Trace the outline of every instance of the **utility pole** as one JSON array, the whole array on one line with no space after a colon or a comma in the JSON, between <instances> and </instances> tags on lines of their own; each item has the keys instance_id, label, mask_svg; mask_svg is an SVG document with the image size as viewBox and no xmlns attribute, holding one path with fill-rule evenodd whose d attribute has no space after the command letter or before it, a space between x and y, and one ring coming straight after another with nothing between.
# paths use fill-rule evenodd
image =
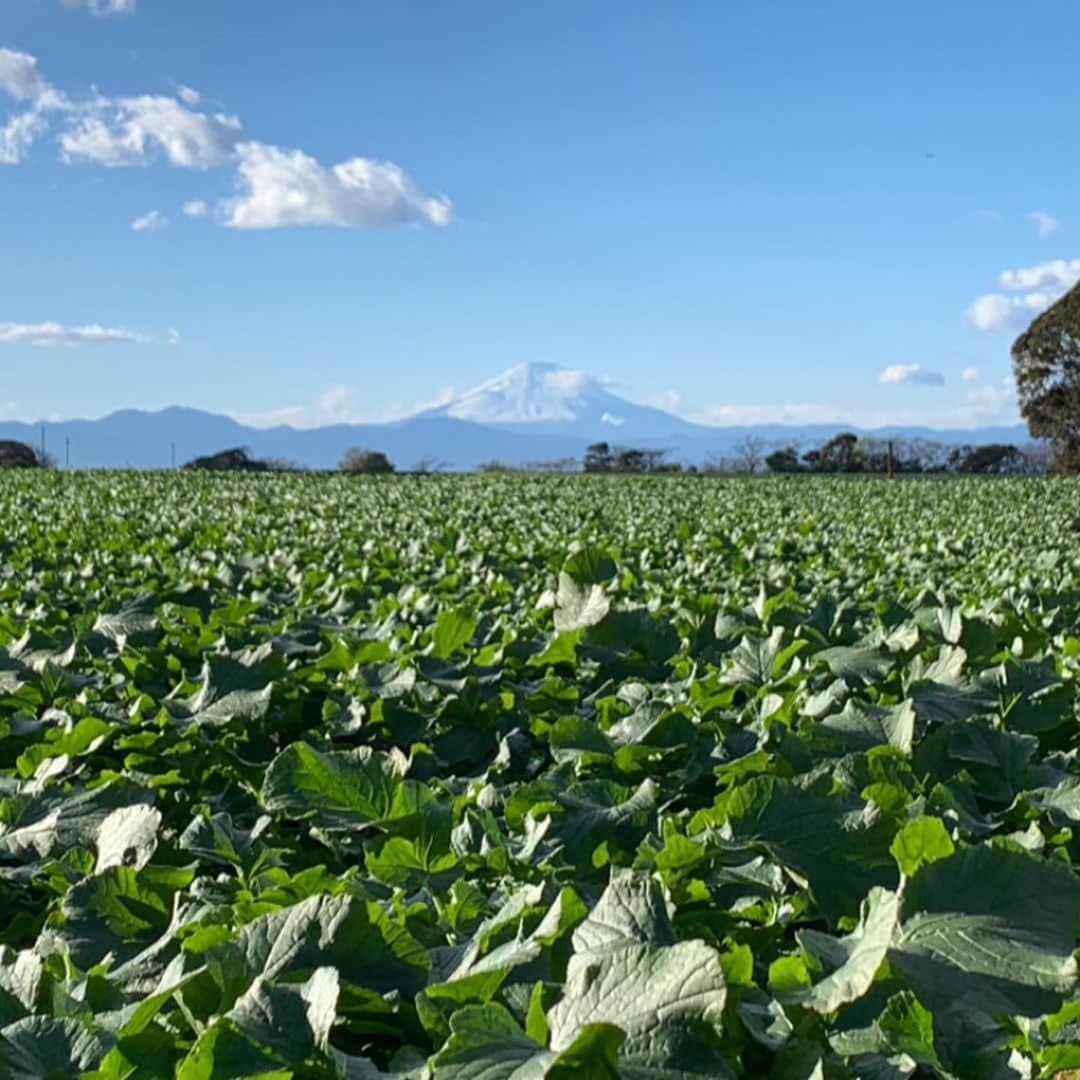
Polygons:
<instances>
[{"instance_id":1,"label":"utility pole","mask_svg":"<svg viewBox=\"0 0 1080 1080\"><path fill-rule=\"evenodd\" d=\"M70 469L70 436L65 436L65 469Z\"/></svg>"},{"instance_id":2,"label":"utility pole","mask_svg":"<svg viewBox=\"0 0 1080 1080\"><path fill-rule=\"evenodd\" d=\"M42 423L40 433L40 453L42 465L44 465L46 456L46 434L45 425Z\"/></svg>"},{"instance_id":3,"label":"utility pole","mask_svg":"<svg viewBox=\"0 0 1080 1080\"><path fill-rule=\"evenodd\" d=\"M174 470L176 466L176 446L175 442L171 442L171 466Z\"/></svg>"},{"instance_id":4,"label":"utility pole","mask_svg":"<svg viewBox=\"0 0 1080 1080\"><path fill-rule=\"evenodd\" d=\"M894 466L895 468L894 458L893 441L889 440L888 444L887 461L887 473L890 478L894 476Z\"/></svg>"}]
</instances>

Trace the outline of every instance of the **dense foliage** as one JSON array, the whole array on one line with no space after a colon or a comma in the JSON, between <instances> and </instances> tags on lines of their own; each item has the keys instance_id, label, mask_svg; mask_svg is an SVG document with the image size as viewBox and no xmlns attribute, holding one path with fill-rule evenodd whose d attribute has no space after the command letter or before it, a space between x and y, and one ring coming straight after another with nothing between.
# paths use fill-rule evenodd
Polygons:
<instances>
[{"instance_id":1,"label":"dense foliage","mask_svg":"<svg viewBox=\"0 0 1080 1080\"><path fill-rule=\"evenodd\" d=\"M44 464L37 451L25 443L13 440L0 440L0 469L17 469L38 468Z\"/></svg>"},{"instance_id":2,"label":"dense foliage","mask_svg":"<svg viewBox=\"0 0 1080 1080\"><path fill-rule=\"evenodd\" d=\"M1080 1066L1076 952L1080 915L1080 810L1076 678L1080 663L1080 483L1064 479L906 480L443 476L367 478L176 473L164 475L41 473L0 476L0 1076L215 1077L655 1078L774 1077L1039 1077Z\"/></svg>"},{"instance_id":3,"label":"dense foliage","mask_svg":"<svg viewBox=\"0 0 1080 1080\"><path fill-rule=\"evenodd\" d=\"M1054 448L1056 465L1063 472L1080 473L1080 285L1076 285L1038 316L1013 344L1012 353L1020 409L1033 436L1049 440Z\"/></svg>"}]
</instances>

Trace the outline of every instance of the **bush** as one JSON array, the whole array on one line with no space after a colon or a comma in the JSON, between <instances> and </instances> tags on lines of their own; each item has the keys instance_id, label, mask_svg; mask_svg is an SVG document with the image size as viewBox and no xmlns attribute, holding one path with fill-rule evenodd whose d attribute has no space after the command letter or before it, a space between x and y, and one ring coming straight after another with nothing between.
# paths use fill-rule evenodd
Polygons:
<instances>
[{"instance_id":1,"label":"bush","mask_svg":"<svg viewBox=\"0 0 1080 1080\"><path fill-rule=\"evenodd\" d=\"M246 448L241 447L221 451L216 454L198 457L185 464L184 468L192 470L221 471L265 472L271 468L267 462L251 458Z\"/></svg>"},{"instance_id":2,"label":"bush","mask_svg":"<svg viewBox=\"0 0 1080 1080\"><path fill-rule=\"evenodd\" d=\"M345 453L340 464L340 471L351 474L373 475L393 473L396 469L383 452L354 447L350 447Z\"/></svg>"},{"instance_id":3,"label":"bush","mask_svg":"<svg viewBox=\"0 0 1080 1080\"><path fill-rule=\"evenodd\" d=\"M39 468L44 464L35 450L27 444L13 440L0 440L0 469L25 468Z\"/></svg>"}]
</instances>

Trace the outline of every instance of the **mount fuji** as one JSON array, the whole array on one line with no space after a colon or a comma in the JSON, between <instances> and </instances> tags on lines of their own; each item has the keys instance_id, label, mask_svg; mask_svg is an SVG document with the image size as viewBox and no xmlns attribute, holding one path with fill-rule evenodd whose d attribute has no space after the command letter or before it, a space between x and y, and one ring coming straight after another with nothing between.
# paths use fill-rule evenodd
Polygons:
<instances>
[{"instance_id":1,"label":"mount fuji","mask_svg":"<svg viewBox=\"0 0 1080 1080\"><path fill-rule=\"evenodd\" d=\"M613 394L608 383L581 371L568 369L552 363L528 363L515 366L446 403L420 413L424 417L442 417L500 428L604 441L651 440L680 436L684 438L707 437L715 430L690 423L659 409L630 402Z\"/></svg>"},{"instance_id":2,"label":"mount fuji","mask_svg":"<svg viewBox=\"0 0 1080 1080\"><path fill-rule=\"evenodd\" d=\"M581 458L590 442L666 450L674 461L698 464L711 455L726 455L750 434L766 445L818 445L842 429L882 437L918 437L947 444L1026 443L1029 437L1024 426L939 430L923 427L892 427L868 431L846 424L715 427L695 424L656 408L631 402L615 394L609 383L586 373L544 362L517 365L443 404L394 422L361 424L343 423L304 429L284 425L262 428L245 425L229 416L176 406L153 412L127 409L97 419L37 422L0 421L0 439L14 439L36 446L43 440L60 465L69 460L72 467L161 468L226 448L246 446L254 456L285 459L310 468L334 469L350 445L383 451L402 470L426 461L465 471L494 460L513 465Z\"/></svg>"}]
</instances>

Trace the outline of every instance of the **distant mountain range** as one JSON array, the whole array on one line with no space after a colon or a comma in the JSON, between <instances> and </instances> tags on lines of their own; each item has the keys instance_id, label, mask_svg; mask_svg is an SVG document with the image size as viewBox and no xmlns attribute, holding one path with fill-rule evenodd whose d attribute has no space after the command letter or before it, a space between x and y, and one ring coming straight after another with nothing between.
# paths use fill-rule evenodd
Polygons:
<instances>
[{"instance_id":1,"label":"distant mountain range","mask_svg":"<svg viewBox=\"0 0 1080 1080\"><path fill-rule=\"evenodd\" d=\"M263 429L247 426L229 417L180 406L157 411L122 410L99 419L35 423L0 421L0 439L16 439L37 446L44 426L47 449L62 465L69 450L72 467L168 468L174 456L178 465L196 456L243 445L255 456L283 458L311 468L334 468L348 446L382 450L401 469L425 459L454 469L471 469L491 460L514 464L582 457L587 445L602 440L617 445L667 449L672 460L690 463L727 453L750 434L770 445L816 446L841 430L882 438L922 438L947 444L1026 443L1029 435L1023 425L960 430L897 426L871 430L843 424L730 426L716 427L694 424L659 409L627 402L591 375L550 364L521 364L445 404L400 421L378 424L337 424L305 430L282 425Z\"/></svg>"}]
</instances>

